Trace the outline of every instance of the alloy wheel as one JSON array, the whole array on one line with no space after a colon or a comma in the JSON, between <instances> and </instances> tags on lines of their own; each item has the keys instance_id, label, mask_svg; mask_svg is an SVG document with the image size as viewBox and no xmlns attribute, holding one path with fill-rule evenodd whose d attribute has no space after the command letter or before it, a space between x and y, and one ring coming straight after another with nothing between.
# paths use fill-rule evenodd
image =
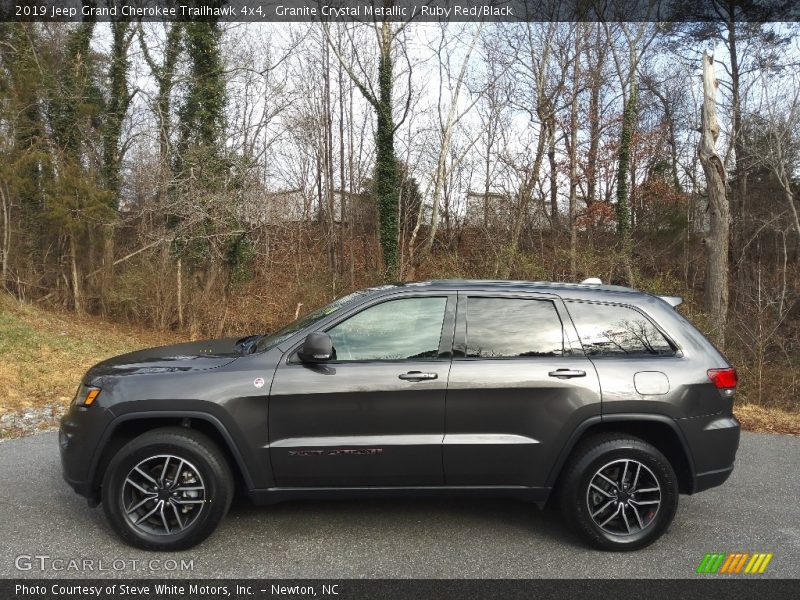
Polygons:
<instances>
[{"instance_id":1,"label":"alloy wheel","mask_svg":"<svg viewBox=\"0 0 800 600\"><path fill-rule=\"evenodd\" d=\"M631 459L619 459L603 465L591 478L587 491L587 505L591 518L598 527L605 532L617 536L628 536L638 534L652 524L660 507L662 498L661 487L652 470L639 461Z\"/></svg>"},{"instance_id":2,"label":"alloy wheel","mask_svg":"<svg viewBox=\"0 0 800 600\"><path fill-rule=\"evenodd\" d=\"M152 535L168 535L180 533L196 522L201 513L206 502L206 488L198 469L188 461L175 455L161 454L145 459L134 466L125 478L121 494L121 504L123 513L133 528Z\"/></svg>"}]
</instances>

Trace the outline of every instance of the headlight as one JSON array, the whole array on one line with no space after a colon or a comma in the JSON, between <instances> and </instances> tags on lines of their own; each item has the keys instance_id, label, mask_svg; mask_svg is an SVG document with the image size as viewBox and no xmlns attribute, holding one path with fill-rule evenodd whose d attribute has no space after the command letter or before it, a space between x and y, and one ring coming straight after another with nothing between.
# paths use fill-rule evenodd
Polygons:
<instances>
[{"instance_id":1,"label":"headlight","mask_svg":"<svg viewBox=\"0 0 800 600\"><path fill-rule=\"evenodd\" d=\"M91 406L99 395L101 390L96 387L88 386L84 384L80 385L76 394L72 402L73 405L82 406Z\"/></svg>"}]
</instances>

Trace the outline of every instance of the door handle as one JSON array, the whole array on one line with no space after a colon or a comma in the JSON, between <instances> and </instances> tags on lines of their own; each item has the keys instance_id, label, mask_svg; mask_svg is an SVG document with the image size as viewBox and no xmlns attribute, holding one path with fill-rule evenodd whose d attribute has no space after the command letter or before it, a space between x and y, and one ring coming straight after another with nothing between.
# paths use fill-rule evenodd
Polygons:
<instances>
[{"instance_id":1,"label":"door handle","mask_svg":"<svg viewBox=\"0 0 800 600\"><path fill-rule=\"evenodd\" d=\"M562 368L548 373L549 376L561 379L566 379L586 376L586 372L582 370L577 370Z\"/></svg>"},{"instance_id":2,"label":"door handle","mask_svg":"<svg viewBox=\"0 0 800 600\"><path fill-rule=\"evenodd\" d=\"M415 382L427 380L434 380L438 378L438 373L415 371L410 371L410 372L398 375L399 379L409 381Z\"/></svg>"}]
</instances>

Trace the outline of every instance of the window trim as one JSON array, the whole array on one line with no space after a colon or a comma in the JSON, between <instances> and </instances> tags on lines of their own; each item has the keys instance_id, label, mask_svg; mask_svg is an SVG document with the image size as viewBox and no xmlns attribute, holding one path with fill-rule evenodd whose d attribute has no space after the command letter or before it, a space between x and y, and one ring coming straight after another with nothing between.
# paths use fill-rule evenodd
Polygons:
<instances>
[{"instance_id":1,"label":"window trim","mask_svg":"<svg viewBox=\"0 0 800 600\"><path fill-rule=\"evenodd\" d=\"M633 305L620 302L603 301L572 299L564 299L564 303L577 336L586 356L592 360L597 359L601 360L606 359L632 359L636 360L647 359L660 359L683 358L684 354L679 344L677 344L673 338L666 333L664 329L645 312L638 307ZM603 355L591 354L587 352L580 337L579 328L572 318L569 308L569 303L581 304L604 305L630 309L638 313L652 325L663 337L672 348L673 354L607 354Z\"/></svg>"},{"instance_id":2,"label":"window trim","mask_svg":"<svg viewBox=\"0 0 800 600\"><path fill-rule=\"evenodd\" d=\"M320 327L303 332L302 337L286 353L285 363L291 365L305 365L298 357L298 353L307 335L313 332L327 332L347 320L375 306L388 302L408 299L423 298L442 298L446 300L437 358L397 359L340 360L340 359L326 361L320 365L373 364L389 364L393 363L402 364L413 362L438 363L451 360L456 308L456 293L448 290L432 291L416 293L398 293L374 298L355 307L335 320L324 323Z\"/></svg>"},{"instance_id":3,"label":"window trim","mask_svg":"<svg viewBox=\"0 0 800 600\"><path fill-rule=\"evenodd\" d=\"M560 360L572 356L585 356L581 345L577 349L565 321L565 315L569 317L568 313L565 313L560 297L553 294L541 293L507 292L477 291L459 291L456 320L456 327L453 345L453 358L462 361L482 361L489 360L493 361L522 360ZM476 357L466 356L467 330L467 306L470 298L481 298L538 301L546 301L551 303L561 324L562 336L562 354L558 356L516 356Z\"/></svg>"}]
</instances>

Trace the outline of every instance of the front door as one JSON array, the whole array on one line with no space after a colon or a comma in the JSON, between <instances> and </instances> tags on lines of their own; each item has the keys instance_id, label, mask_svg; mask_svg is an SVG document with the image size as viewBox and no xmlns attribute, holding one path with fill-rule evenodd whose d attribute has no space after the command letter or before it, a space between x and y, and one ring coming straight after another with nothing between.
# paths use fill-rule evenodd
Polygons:
<instances>
[{"instance_id":1,"label":"front door","mask_svg":"<svg viewBox=\"0 0 800 600\"><path fill-rule=\"evenodd\" d=\"M600 414L600 391L598 378L592 362L584 356L561 300L552 296L460 294L452 364L447 399L446 431L443 450L446 484L454 485L544 486L556 457L579 422Z\"/></svg>"},{"instance_id":2,"label":"front door","mask_svg":"<svg viewBox=\"0 0 800 600\"><path fill-rule=\"evenodd\" d=\"M294 352L279 366L272 385L269 409L270 454L276 482L279 486L374 486L439 485L443 483L442 454L446 395L454 322L455 296L420 295L391 299L382 299L346 317L326 330L333 342L336 358L324 364L312 365L300 363Z\"/></svg>"}]
</instances>

